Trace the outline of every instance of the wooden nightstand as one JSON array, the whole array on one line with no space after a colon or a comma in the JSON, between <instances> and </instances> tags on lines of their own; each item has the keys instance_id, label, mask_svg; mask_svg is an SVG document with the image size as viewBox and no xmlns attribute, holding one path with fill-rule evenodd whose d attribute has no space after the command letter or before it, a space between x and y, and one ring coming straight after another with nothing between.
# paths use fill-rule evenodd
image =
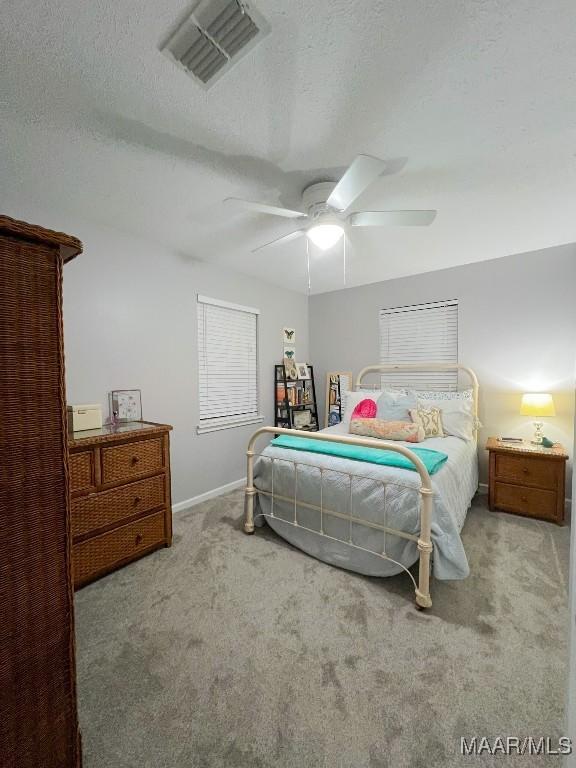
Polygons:
<instances>
[{"instance_id":1,"label":"wooden nightstand","mask_svg":"<svg viewBox=\"0 0 576 768\"><path fill-rule=\"evenodd\" d=\"M486 447L489 452L489 508L541 519L563 524L564 520L565 488L565 465L568 457L563 447L557 443L551 448L545 448L526 442L513 444L500 442L496 437L489 437Z\"/></svg>"}]
</instances>

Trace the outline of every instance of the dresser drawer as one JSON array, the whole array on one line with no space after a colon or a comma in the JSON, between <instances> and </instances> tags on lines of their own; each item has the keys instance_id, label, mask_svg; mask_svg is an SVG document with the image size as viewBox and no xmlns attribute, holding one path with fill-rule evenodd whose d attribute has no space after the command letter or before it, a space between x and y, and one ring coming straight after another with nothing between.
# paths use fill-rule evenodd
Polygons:
<instances>
[{"instance_id":1,"label":"dresser drawer","mask_svg":"<svg viewBox=\"0 0 576 768\"><path fill-rule=\"evenodd\" d=\"M98 530L145 512L151 511L165 504L165 479L164 474L129 484L121 487L73 500L71 504L71 514L72 536L77 537Z\"/></svg>"},{"instance_id":2,"label":"dresser drawer","mask_svg":"<svg viewBox=\"0 0 576 768\"><path fill-rule=\"evenodd\" d=\"M558 469L556 463L544 459L515 455L495 454L495 477L500 480L523 485L555 490L558 484ZM560 469L564 471L563 464Z\"/></svg>"},{"instance_id":3,"label":"dresser drawer","mask_svg":"<svg viewBox=\"0 0 576 768\"><path fill-rule=\"evenodd\" d=\"M557 507L557 494L552 491L526 487L500 482L496 482L494 488L494 505L500 509L528 516L556 520L558 516Z\"/></svg>"},{"instance_id":4,"label":"dresser drawer","mask_svg":"<svg viewBox=\"0 0 576 768\"><path fill-rule=\"evenodd\" d=\"M164 512L159 512L91 539L73 545L73 567L74 585L78 586L130 560L138 558L147 551L158 547L165 543Z\"/></svg>"},{"instance_id":5,"label":"dresser drawer","mask_svg":"<svg viewBox=\"0 0 576 768\"><path fill-rule=\"evenodd\" d=\"M72 453L69 457L70 483L70 492L85 490L95 487L94 459L94 455L93 451L84 451L77 453Z\"/></svg>"},{"instance_id":6,"label":"dresser drawer","mask_svg":"<svg viewBox=\"0 0 576 768\"><path fill-rule=\"evenodd\" d=\"M102 448L102 481L104 485L112 483L126 481L144 474L150 474L163 468L163 442L161 438L137 441L119 446Z\"/></svg>"}]
</instances>

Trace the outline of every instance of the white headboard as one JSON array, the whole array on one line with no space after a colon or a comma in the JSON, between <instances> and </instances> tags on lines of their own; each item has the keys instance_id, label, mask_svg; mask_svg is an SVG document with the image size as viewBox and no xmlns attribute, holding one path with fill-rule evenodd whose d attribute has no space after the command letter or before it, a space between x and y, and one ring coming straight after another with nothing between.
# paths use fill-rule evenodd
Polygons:
<instances>
[{"instance_id":1,"label":"white headboard","mask_svg":"<svg viewBox=\"0 0 576 768\"><path fill-rule=\"evenodd\" d=\"M368 366L362 369L356 379L355 390L363 386L362 381L365 376L374 373L380 373L404 371L410 371L429 372L454 370L465 375L469 378L471 387L473 392L473 406L475 419L478 423L478 397L479 385L477 377L474 371L470 368L460 364L452 363L420 363L416 364L396 364L376 365Z\"/></svg>"}]
</instances>

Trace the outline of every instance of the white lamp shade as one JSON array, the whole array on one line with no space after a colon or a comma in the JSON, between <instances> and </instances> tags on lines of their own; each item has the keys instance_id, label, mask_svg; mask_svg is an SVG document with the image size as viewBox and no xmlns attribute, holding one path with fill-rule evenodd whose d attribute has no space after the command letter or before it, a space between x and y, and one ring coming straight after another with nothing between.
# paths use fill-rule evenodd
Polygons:
<instances>
[{"instance_id":1,"label":"white lamp shade","mask_svg":"<svg viewBox=\"0 0 576 768\"><path fill-rule=\"evenodd\" d=\"M555 409L552 395L548 393L525 393L522 397L520 412L521 415L534 417L538 418L555 416Z\"/></svg>"},{"instance_id":2,"label":"white lamp shade","mask_svg":"<svg viewBox=\"0 0 576 768\"><path fill-rule=\"evenodd\" d=\"M327 250L336 244L344 234L344 230L343 227L337 224L317 224L307 230L307 235L312 242L319 248L322 250Z\"/></svg>"}]
</instances>

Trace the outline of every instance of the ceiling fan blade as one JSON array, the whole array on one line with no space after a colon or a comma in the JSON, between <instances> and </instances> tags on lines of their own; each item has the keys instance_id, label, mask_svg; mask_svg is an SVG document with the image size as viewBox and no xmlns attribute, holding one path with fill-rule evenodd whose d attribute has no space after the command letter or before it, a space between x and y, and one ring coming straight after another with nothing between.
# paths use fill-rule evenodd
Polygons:
<instances>
[{"instance_id":1,"label":"ceiling fan blade","mask_svg":"<svg viewBox=\"0 0 576 768\"><path fill-rule=\"evenodd\" d=\"M346 171L330 195L327 201L328 205L339 210L346 210L373 181L385 170L387 163L380 159L367 155L358 155Z\"/></svg>"},{"instance_id":2,"label":"ceiling fan blade","mask_svg":"<svg viewBox=\"0 0 576 768\"><path fill-rule=\"evenodd\" d=\"M264 204L257 202L250 201L234 198L226 198L223 202L245 209L256 212L268 214L289 218L299 218L307 216L303 212Z\"/></svg>"},{"instance_id":3,"label":"ceiling fan blade","mask_svg":"<svg viewBox=\"0 0 576 768\"><path fill-rule=\"evenodd\" d=\"M427 226L431 224L436 217L437 211L433 210L407 210L403 211L396 211L360 212L351 214L348 220L353 227L407 226Z\"/></svg>"},{"instance_id":4,"label":"ceiling fan blade","mask_svg":"<svg viewBox=\"0 0 576 768\"><path fill-rule=\"evenodd\" d=\"M305 230L296 230L296 231L280 237L274 240L264 244L252 250L252 253L256 253L263 249L274 246L290 242L305 234Z\"/></svg>"}]
</instances>

